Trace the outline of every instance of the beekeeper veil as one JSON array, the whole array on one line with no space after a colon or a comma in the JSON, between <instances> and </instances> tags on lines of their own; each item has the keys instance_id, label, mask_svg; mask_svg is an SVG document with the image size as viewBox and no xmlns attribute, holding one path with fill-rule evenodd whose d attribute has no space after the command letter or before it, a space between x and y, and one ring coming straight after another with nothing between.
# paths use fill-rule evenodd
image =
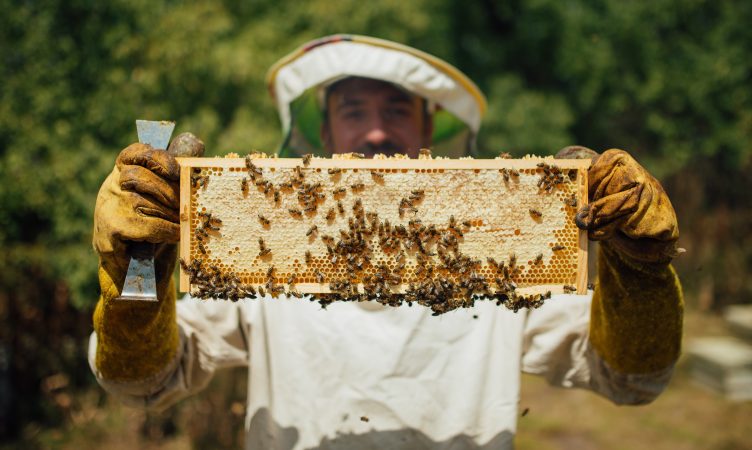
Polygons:
<instances>
[{"instance_id":1,"label":"beekeeper veil","mask_svg":"<svg viewBox=\"0 0 752 450\"><path fill-rule=\"evenodd\" d=\"M306 43L271 67L267 75L267 85L278 110L285 138L279 152L282 157L294 157L309 153L327 157L320 135L324 112L326 89L336 82L349 77L364 77L388 82L401 89L424 98L429 112L433 117L432 148L434 155L455 157L475 154L475 141L486 106L486 99L475 84L457 69L444 61L411 47L380 39L354 35L333 35Z\"/></svg>"}]
</instances>

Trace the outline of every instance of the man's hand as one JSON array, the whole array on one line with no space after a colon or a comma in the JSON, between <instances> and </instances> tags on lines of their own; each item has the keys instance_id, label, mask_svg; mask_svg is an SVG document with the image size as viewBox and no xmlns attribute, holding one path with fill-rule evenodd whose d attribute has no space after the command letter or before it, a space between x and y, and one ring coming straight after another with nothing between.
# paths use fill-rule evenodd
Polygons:
<instances>
[{"instance_id":1,"label":"man's hand","mask_svg":"<svg viewBox=\"0 0 752 450\"><path fill-rule=\"evenodd\" d=\"M658 181L652 176L625 151L613 149L593 158L593 164L588 173L590 203L579 210L575 220L579 228L587 230L590 240L605 241L616 251L639 262L654 263L668 263L677 253L676 243L679 235L677 219L669 198Z\"/></svg>"},{"instance_id":2,"label":"man's hand","mask_svg":"<svg viewBox=\"0 0 752 450\"><path fill-rule=\"evenodd\" d=\"M131 145L122 151L117 158L115 167L100 189L97 199L94 216L94 233L93 244L102 259L103 266L117 279L127 271L129 259L126 250L126 241L143 241L158 244L176 244L179 240L179 167L175 158L164 151L154 149L148 145L137 143ZM169 247L173 245L158 245L156 254L157 258Z\"/></svg>"},{"instance_id":3,"label":"man's hand","mask_svg":"<svg viewBox=\"0 0 752 450\"><path fill-rule=\"evenodd\" d=\"M179 233L179 167L175 158L167 153L144 144L132 144L121 152L117 158L115 167L100 189L95 207L93 244L100 257L99 280L101 295L93 316L93 324L97 335L96 372L101 381L134 383L164 375L178 352L179 338L176 320L175 291L172 275L176 262ZM118 302L113 300L120 295L130 259L127 250L128 241L150 242L156 244L155 257L158 302Z\"/></svg>"}]
</instances>

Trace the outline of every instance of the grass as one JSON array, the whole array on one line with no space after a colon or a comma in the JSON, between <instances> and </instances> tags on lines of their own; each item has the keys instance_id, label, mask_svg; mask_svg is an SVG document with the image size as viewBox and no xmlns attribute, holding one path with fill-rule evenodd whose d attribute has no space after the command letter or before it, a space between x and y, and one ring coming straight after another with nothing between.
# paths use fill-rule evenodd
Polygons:
<instances>
[{"instance_id":1,"label":"grass","mask_svg":"<svg viewBox=\"0 0 752 450\"><path fill-rule=\"evenodd\" d=\"M752 449L752 402L734 403L695 383L689 375L686 357L681 357L672 381L665 392L651 404L643 406L617 406L602 398L585 391L554 388L538 377L523 376L520 409L529 408L528 414L518 420L517 449L624 449L649 448L654 450L711 449ZM728 334L721 319L715 316L689 312L685 319L685 343L693 337Z\"/></svg>"}]
</instances>

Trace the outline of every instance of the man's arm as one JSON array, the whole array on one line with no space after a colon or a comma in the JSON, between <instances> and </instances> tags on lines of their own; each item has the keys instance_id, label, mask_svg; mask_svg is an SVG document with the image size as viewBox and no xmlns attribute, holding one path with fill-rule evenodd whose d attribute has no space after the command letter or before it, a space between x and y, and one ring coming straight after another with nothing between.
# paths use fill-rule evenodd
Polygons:
<instances>
[{"instance_id":1,"label":"man's arm","mask_svg":"<svg viewBox=\"0 0 752 450\"><path fill-rule=\"evenodd\" d=\"M99 256L99 268L100 298L94 313L93 322L98 338L96 357L96 368L101 377L112 382L127 383L136 380L145 381L159 376L175 358L179 342L177 325L175 319L175 289L171 279L176 262L177 242L179 238L178 193L179 168L176 160L165 152L155 150L148 145L133 144L119 154L115 167L100 188L95 207L93 245ZM156 244L155 261L158 302L116 301L123 285L129 262L126 242L150 242Z\"/></svg>"},{"instance_id":2,"label":"man's arm","mask_svg":"<svg viewBox=\"0 0 752 450\"><path fill-rule=\"evenodd\" d=\"M100 384L109 391L129 403L144 406L163 407L205 386L216 368L245 364L247 360L247 346L240 308L219 304L207 310L205 305L190 301L176 309L176 292L172 275L175 268L179 235L179 217L178 164L174 157L143 144L134 144L122 151L116 160L116 166L100 188L95 209L93 246L99 255L99 279L101 294L93 316L95 333L90 342L90 364ZM158 302L117 301L129 264L127 241L150 242L156 244L155 262Z\"/></svg>"},{"instance_id":3,"label":"man's arm","mask_svg":"<svg viewBox=\"0 0 752 450\"><path fill-rule=\"evenodd\" d=\"M525 352L522 365L527 371L544 375L554 384L591 388L618 403L639 404L652 401L667 385L680 350L683 304L680 283L670 263L677 250L678 228L674 211L669 200L659 183L624 151L611 150L596 158L589 172L589 191L591 202L577 213L577 225L588 231L590 239L600 241L598 257L598 282L588 309L566 299L557 299L559 310L567 309L571 318L558 325L559 329L546 324L555 308L550 304L530 314L528 321ZM589 157L596 154L577 149Z\"/></svg>"},{"instance_id":4,"label":"man's arm","mask_svg":"<svg viewBox=\"0 0 752 450\"><path fill-rule=\"evenodd\" d=\"M588 231L590 238L601 242L598 258L598 285L594 294L590 322L590 340L594 351L602 360L600 371L609 375L609 383L618 389L621 382L628 391L631 380L658 378L663 376L667 382L680 351L683 311L683 298L680 282L669 262L678 254L676 244L679 234L677 219L669 198L658 181L653 177L628 154L620 150L609 150L597 158L589 171L589 191L591 202L577 213L577 225ZM634 403L652 400L651 396L634 396Z\"/></svg>"}]
</instances>

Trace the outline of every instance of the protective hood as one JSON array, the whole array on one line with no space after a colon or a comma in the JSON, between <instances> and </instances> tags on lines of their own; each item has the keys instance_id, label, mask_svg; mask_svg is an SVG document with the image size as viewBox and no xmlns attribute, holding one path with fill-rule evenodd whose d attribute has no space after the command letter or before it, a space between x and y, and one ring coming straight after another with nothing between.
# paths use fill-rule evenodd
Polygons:
<instances>
[{"instance_id":1,"label":"protective hood","mask_svg":"<svg viewBox=\"0 0 752 450\"><path fill-rule=\"evenodd\" d=\"M432 139L433 154L455 157L474 153L475 141L486 106L485 97L473 82L453 66L437 58L413 48L385 40L355 35L333 35L309 42L283 58L270 69L267 75L268 88L278 110L285 138L280 151L281 156L297 156L307 153L326 155L320 137L320 129L323 118L323 94L327 86L342 79L353 76L375 79L391 83L400 88L425 98L433 114L434 128Z\"/></svg>"}]
</instances>

